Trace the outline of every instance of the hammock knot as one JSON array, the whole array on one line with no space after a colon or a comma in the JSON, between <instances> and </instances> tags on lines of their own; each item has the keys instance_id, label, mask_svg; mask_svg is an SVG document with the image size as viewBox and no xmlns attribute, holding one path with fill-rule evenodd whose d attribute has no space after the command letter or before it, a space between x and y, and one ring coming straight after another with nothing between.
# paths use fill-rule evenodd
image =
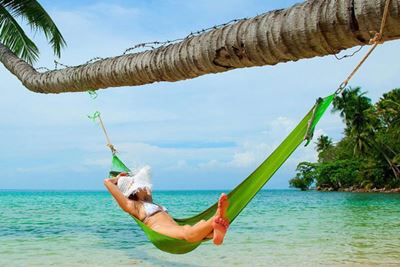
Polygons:
<instances>
[{"instance_id":1,"label":"hammock knot","mask_svg":"<svg viewBox=\"0 0 400 267\"><path fill-rule=\"evenodd\" d=\"M370 32L375 35L374 36L374 37L369 40L369 43L370 45L375 44L382 44L383 42L382 37L383 39L383 34L379 32Z\"/></svg>"},{"instance_id":2,"label":"hammock knot","mask_svg":"<svg viewBox=\"0 0 400 267\"><path fill-rule=\"evenodd\" d=\"M89 119L91 119L94 123L96 120L96 119L100 117L100 113L101 112L97 111L92 114L94 115L87 115Z\"/></svg>"},{"instance_id":3,"label":"hammock knot","mask_svg":"<svg viewBox=\"0 0 400 267\"><path fill-rule=\"evenodd\" d=\"M316 100L316 102L312 110L312 115L310 119L307 124L307 128L306 133L303 140L306 140L306 142L305 146L307 146L311 141L313 137L316 124L316 113L319 107L324 100L320 97Z\"/></svg>"},{"instance_id":4,"label":"hammock knot","mask_svg":"<svg viewBox=\"0 0 400 267\"><path fill-rule=\"evenodd\" d=\"M89 95L92 99L96 99L98 96L97 92L96 91L92 89L93 90L89 90L87 91Z\"/></svg>"},{"instance_id":5,"label":"hammock knot","mask_svg":"<svg viewBox=\"0 0 400 267\"><path fill-rule=\"evenodd\" d=\"M115 155L117 151L113 145L109 143L108 142L107 147L109 147L113 155Z\"/></svg>"}]
</instances>

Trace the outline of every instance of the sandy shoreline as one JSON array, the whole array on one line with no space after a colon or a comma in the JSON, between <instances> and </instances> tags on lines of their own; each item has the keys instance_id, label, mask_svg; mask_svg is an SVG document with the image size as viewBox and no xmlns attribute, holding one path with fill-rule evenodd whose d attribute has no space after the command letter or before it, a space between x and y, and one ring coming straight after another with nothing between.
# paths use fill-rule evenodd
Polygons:
<instances>
[{"instance_id":1,"label":"sandy shoreline","mask_svg":"<svg viewBox=\"0 0 400 267\"><path fill-rule=\"evenodd\" d=\"M348 192L367 193L400 193L400 188L389 189L383 188L374 188L370 189L358 188L351 187L347 188L341 188L337 189L337 190L331 187L327 188L324 188L318 187L312 190L314 190L324 192Z\"/></svg>"}]
</instances>

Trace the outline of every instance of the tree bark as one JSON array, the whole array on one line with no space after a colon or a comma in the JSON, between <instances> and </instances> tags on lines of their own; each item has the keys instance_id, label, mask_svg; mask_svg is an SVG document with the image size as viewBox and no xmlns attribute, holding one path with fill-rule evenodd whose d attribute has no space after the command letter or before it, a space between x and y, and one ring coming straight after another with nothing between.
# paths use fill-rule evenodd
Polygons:
<instances>
[{"instance_id":1,"label":"tree bark","mask_svg":"<svg viewBox=\"0 0 400 267\"><path fill-rule=\"evenodd\" d=\"M367 44L372 36L370 31L379 31L384 8L385 0L310 0L286 9L276 10L189 38L181 42L152 50L100 60L89 64L41 73L25 62L17 57L4 45L0 44L0 60L29 90L40 93L77 92L112 87L141 85L163 81L170 82L194 78L205 74L222 72L238 68L268 65L333 54L352 47ZM390 10L384 33L383 41L400 39L400 0L391 0Z\"/></svg>"}]
</instances>

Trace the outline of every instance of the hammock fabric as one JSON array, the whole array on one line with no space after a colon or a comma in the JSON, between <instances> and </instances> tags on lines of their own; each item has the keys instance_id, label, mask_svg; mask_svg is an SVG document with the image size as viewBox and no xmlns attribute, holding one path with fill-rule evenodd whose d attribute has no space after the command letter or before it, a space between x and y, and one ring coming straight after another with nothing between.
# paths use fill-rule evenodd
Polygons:
<instances>
[{"instance_id":1,"label":"hammock fabric","mask_svg":"<svg viewBox=\"0 0 400 267\"><path fill-rule=\"evenodd\" d=\"M302 142L307 139L306 145L310 142L316 125L335 97L335 93L325 98L319 98L314 106L296 127L262 164L241 183L228 194L230 204L227 213L228 219L232 222L273 175ZM195 243L190 243L186 241L166 236L154 231L139 220L132 216L147 236L150 241L159 249L163 251L175 254L182 254L190 252L200 245L205 240ZM216 203L198 215L184 219L174 219L179 225L192 225L203 219L206 220L210 218L215 214L217 207ZM112 160L112 167L110 172L110 176L114 176L121 172L129 172L129 170L121 160L114 154Z\"/></svg>"}]
</instances>

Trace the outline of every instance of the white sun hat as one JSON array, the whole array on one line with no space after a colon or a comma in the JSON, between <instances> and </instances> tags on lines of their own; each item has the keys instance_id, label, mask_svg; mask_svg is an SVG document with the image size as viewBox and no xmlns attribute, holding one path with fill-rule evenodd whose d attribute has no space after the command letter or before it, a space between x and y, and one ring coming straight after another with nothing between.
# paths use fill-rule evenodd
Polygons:
<instances>
[{"instance_id":1,"label":"white sun hat","mask_svg":"<svg viewBox=\"0 0 400 267\"><path fill-rule=\"evenodd\" d=\"M119 190L123 193L125 197L129 197L130 195L135 193L141 189L145 189L146 188L150 190L152 190L151 176L151 170L150 166L146 165L138 170L135 174L130 174L130 176L121 176L118 180L117 187L118 185Z\"/></svg>"}]
</instances>

